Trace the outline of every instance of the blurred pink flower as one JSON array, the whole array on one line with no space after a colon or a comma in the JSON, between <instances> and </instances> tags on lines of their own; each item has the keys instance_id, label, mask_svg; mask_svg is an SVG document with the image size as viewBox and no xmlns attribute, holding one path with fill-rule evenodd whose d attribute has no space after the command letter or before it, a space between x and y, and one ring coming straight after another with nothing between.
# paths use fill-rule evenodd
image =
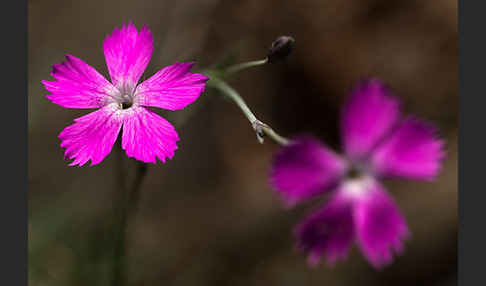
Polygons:
<instances>
[{"instance_id":1,"label":"blurred pink flower","mask_svg":"<svg viewBox=\"0 0 486 286\"><path fill-rule=\"evenodd\" d=\"M288 207L332 190L329 201L316 212L312 214L296 227L295 232L298 247L309 254L309 264L316 265L323 254L329 264L334 264L336 260L345 258L352 244L356 240L364 256L376 268L380 268L392 262L392 252L400 253L403 249L403 242L409 234L405 219L393 200L379 182L379 179L392 177L429 180L438 174L444 154L443 148L444 142L437 138L435 128L418 119L411 117L402 118L397 98L390 96L388 89L378 80L369 80L359 84L342 110L341 119L341 133L343 141L344 157L335 153L313 137L299 137L281 149L274 159L271 177L273 185Z\"/></svg>"},{"instance_id":2,"label":"blurred pink flower","mask_svg":"<svg viewBox=\"0 0 486 286\"><path fill-rule=\"evenodd\" d=\"M144 162L156 163L156 157L164 163L167 158L172 158L177 147L178 135L170 123L147 108L149 106L172 110L179 110L194 102L204 90L207 77L201 74L189 72L194 63L178 63L164 68L142 83L138 84L140 78L147 66L153 52L153 37L151 31L144 25L139 33L133 24L123 25L121 29L115 28L112 35L106 37L104 44L104 54L111 79L111 83L93 68L80 59L66 54L66 61L53 66L51 74L56 81L41 81L50 93L46 97L54 103L67 108L89 109L94 107L98 110L76 119L74 124L67 127L60 133L61 147L65 148L65 157L75 160L69 165L83 165L91 159L91 166L100 163L110 152L122 127L122 146L128 156Z\"/></svg>"}]
</instances>

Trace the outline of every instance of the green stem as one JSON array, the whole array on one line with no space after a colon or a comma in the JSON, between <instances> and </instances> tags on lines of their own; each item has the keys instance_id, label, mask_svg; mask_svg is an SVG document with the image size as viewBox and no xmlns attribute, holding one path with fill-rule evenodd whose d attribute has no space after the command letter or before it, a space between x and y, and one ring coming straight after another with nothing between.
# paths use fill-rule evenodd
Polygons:
<instances>
[{"instance_id":1,"label":"green stem","mask_svg":"<svg viewBox=\"0 0 486 286\"><path fill-rule=\"evenodd\" d=\"M266 64L268 61L267 57L266 59L247 62L242 63L231 66L225 69L224 73L230 75L248 68L262 65Z\"/></svg>"},{"instance_id":2,"label":"green stem","mask_svg":"<svg viewBox=\"0 0 486 286\"><path fill-rule=\"evenodd\" d=\"M244 114L252 124L256 121L258 120L251 110L249 108L245 102L237 92L232 87L222 80L216 77L212 77L207 83L208 86L216 88L229 98L235 102L237 106L241 109Z\"/></svg>"},{"instance_id":3,"label":"green stem","mask_svg":"<svg viewBox=\"0 0 486 286\"><path fill-rule=\"evenodd\" d=\"M241 110L247 118L255 131L256 132L258 141L262 143L265 136L267 136L273 140L278 144L283 145L287 145L290 141L286 138L278 134L268 125L264 123L257 119L257 118L236 90L234 90L231 86L221 79L215 76L211 76L209 82L208 80L207 85L216 89L221 92L235 103Z\"/></svg>"},{"instance_id":4,"label":"green stem","mask_svg":"<svg viewBox=\"0 0 486 286\"><path fill-rule=\"evenodd\" d=\"M125 286L127 281L126 277L127 269L126 252L128 224L130 218L134 216L138 208L140 197L140 186L147 172L147 164L142 162L137 162L138 166L137 167L136 176L128 194L127 193L125 181L125 169L123 154L121 146L117 146L118 156L117 169L118 167L117 186L117 191L120 197L118 205L119 210L118 213L119 220L117 224L117 228L115 234L115 242L112 286Z\"/></svg>"}]
</instances>

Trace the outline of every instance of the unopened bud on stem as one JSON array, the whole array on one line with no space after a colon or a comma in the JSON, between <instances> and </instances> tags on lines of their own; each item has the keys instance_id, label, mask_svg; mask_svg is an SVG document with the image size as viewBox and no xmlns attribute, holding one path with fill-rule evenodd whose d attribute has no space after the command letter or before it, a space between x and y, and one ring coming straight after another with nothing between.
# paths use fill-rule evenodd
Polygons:
<instances>
[{"instance_id":1,"label":"unopened bud on stem","mask_svg":"<svg viewBox=\"0 0 486 286\"><path fill-rule=\"evenodd\" d=\"M282 60L286 58L291 52L293 48L295 41L292 37L288 36L280 36L273 42L268 54L267 58L269 63L274 63Z\"/></svg>"}]
</instances>

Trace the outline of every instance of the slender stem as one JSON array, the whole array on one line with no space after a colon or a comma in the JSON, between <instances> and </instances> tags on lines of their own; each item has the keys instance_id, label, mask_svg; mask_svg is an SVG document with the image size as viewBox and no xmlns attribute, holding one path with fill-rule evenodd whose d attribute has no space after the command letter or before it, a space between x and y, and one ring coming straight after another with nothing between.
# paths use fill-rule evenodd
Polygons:
<instances>
[{"instance_id":1,"label":"slender stem","mask_svg":"<svg viewBox=\"0 0 486 286\"><path fill-rule=\"evenodd\" d=\"M125 248L126 250L128 223L129 219L134 216L138 208L138 204L140 199L140 186L147 172L147 164L142 162L136 162L138 163L135 180L127 195L125 180L125 170L123 154L121 147L117 144L118 161L117 168L117 189L116 191L120 193L120 198L118 206L119 210L117 214L119 219L116 227L115 238L114 260L113 269L112 286L122 286L126 285L126 280L127 266Z\"/></svg>"},{"instance_id":2,"label":"slender stem","mask_svg":"<svg viewBox=\"0 0 486 286\"><path fill-rule=\"evenodd\" d=\"M284 146L289 144L290 140L280 135L274 131L271 127L260 121L258 121L253 123L254 128L257 133L257 137L261 144L262 142L263 144L263 138L265 135L273 139L276 143L281 145Z\"/></svg>"},{"instance_id":3,"label":"slender stem","mask_svg":"<svg viewBox=\"0 0 486 286\"><path fill-rule=\"evenodd\" d=\"M242 111L249 121L255 131L257 135L257 138L260 143L263 143L263 139L266 135L273 140L278 144L282 145L286 145L290 142L287 138L283 137L278 134L268 125L264 123L257 119L257 118L236 90L235 90L229 85L226 82L215 76L212 76L207 85L214 88L218 90L233 101Z\"/></svg>"},{"instance_id":4,"label":"slender stem","mask_svg":"<svg viewBox=\"0 0 486 286\"><path fill-rule=\"evenodd\" d=\"M116 157L116 166L115 164L116 174L115 179L116 179L114 192L117 199L115 207L114 236L115 241L114 246L112 270L112 285L120 285L124 280L122 276L123 274L123 266L122 257L124 249L123 240L125 218L124 211L126 203L126 186L125 181L126 175L124 163L123 152L121 145L121 138L118 138L114 149Z\"/></svg>"},{"instance_id":5,"label":"slender stem","mask_svg":"<svg viewBox=\"0 0 486 286\"><path fill-rule=\"evenodd\" d=\"M140 187L147 172L148 168L148 164L143 162L137 161L137 171L136 176L134 180L133 185L129 194L129 204L128 213L131 215L135 215L138 210L138 203L140 200L141 195L140 188Z\"/></svg>"},{"instance_id":6,"label":"slender stem","mask_svg":"<svg viewBox=\"0 0 486 286\"><path fill-rule=\"evenodd\" d=\"M207 83L207 85L216 88L229 98L234 101L237 105L242 111L251 123L252 123L258 120L242 98L239 95L236 90L235 91L232 87L222 80L216 77L212 77Z\"/></svg>"},{"instance_id":7,"label":"slender stem","mask_svg":"<svg viewBox=\"0 0 486 286\"><path fill-rule=\"evenodd\" d=\"M268 62L268 58L264 58L266 59L247 62L242 63L231 66L227 68L226 68L224 72L229 75L240 71L248 68L262 65L266 64Z\"/></svg>"}]
</instances>

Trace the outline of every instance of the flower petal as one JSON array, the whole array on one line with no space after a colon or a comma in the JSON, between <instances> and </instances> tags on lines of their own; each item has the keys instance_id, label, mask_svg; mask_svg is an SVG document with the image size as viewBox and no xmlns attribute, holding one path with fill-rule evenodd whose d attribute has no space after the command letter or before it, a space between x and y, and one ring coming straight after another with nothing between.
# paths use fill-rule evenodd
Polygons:
<instances>
[{"instance_id":1,"label":"flower petal","mask_svg":"<svg viewBox=\"0 0 486 286\"><path fill-rule=\"evenodd\" d=\"M133 23L130 22L127 26L123 25L121 29L115 28L112 35L107 36L104 42L104 52L107 65L112 82L120 91L128 93L132 92L146 68L153 52L153 37L151 32L144 24L139 33Z\"/></svg>"},{"instance_id":2,"label":"flower petal","mask_svg":"<svg viewBox=\"0 0 486 286\"><path fill-rule=\"evenodd\" d=\"M339 259L345 259L354 240L354 225L352 211L352 201L337 194L323 208L304 220L301 224L296 227L295 232L298 248L307 253L308 253L308 263L312 266L316 266L324 254L327 264L333 265Z\"/></svg>"},{"instance_id":3,"label":"flower petal","mask_svg":"<svg viewBox=\"0 0 486 286\"><path fill-rule=\"evenodd\" d=\"M357 159L367 155L368 153L389 130L393 127L400 115L400 104L396 98L389 96L390 92L380 81L373 79L361 83L354 89L349 100L342 110L341 119L341 130L345 151L350 158Z\"/></svg>"},{"instance_id":4,"label":"flower petal","mask_svg":"<svg viewBox=\"0 0 486 286\"><path fill-rule=\"evenodd\" d=\"M374 181L371 183L366 184L366 190L362 196L359 196L354 205L354 213L357 241L363 254L370 263L376 268L381 268L391 263L393 259L393 252L400 254L403 250L403 242L409 235L409 231L405 220L399 209L383 187L378 182Z\"/></svg>"},{"instance_id":5,"label":"flower petal","mask_svg":"<svg viewBox=\"0 0 486 286\"><path fill-rule=\"evenodd\" d=\"M190 62L188 63L179 63L166 67L155 74L151 77L140 84L137 88L135 94L137 102L141 105L158 107L170 110L176 110L181 109L195 101L205 89L205 83L209 78L201 74L189 72L194 63Z\"/></svg>"},{"instance_id":6,"label":"flower petal","mask_svg":"<svg viewBox=\"0 0 486 286\"><path fill-rule=\"evenodd\" d=\"M303 200L311 198L328 190L336 185L338 181L345 172L347 168L346 164L339 156L322 144L316 139L312 137L302 137L294 139L291 144L283 147L275 157L273 161L271 173L271 183L283 199L288 206L292 206Z\"/></svg>"},{"instance_id":7,"label":"flower petal","mask_svg":"<svg viewBox=\"0 0 486 286\"><path fill-rule=\"evenodd\" d=\"M81 166L91 159L91 166L100 163L110 152L116 139L122 125L122 120L116 113L116 104L111 104L103 108L76 119L75 120L76 123L67 127L60 133L59 138L62 140L61 147L66 148L65 152L65 156L70 159L75 159L69 166L77 165Z\"/></svg>"},{"instance_id":8,"label":"flower petal","mask_svg":"<svg viewBox=\"0 0 486 286\"><path fill-rule=\"evenodd\" d=\"M117 89L92 67L80 59L70 55L66 55L66 60L60 64L53 65L53 69L51 74L57 81L42 81L43 84L50 93L46 97L54 103L67 108L98 108L104 105L108 101L110 97L117 93Z\"/></svg>"},{"instance_id":9,"label":"flower petal","mask_svg":"<svg viewBox=\"0 0 486 286\"><path fill-rule=\"evenodd\" d=\"M399 124L390 136L379 145L372 155L372 164L376 172L382 176L391 177L403 177L417 179L432 179L440 172L441 162L444 157L444 142L438 138L436 129L430 125L413 117L409 117Z\"/></svg>"},{"instance_id":10,"label":"flower petal","mask_svg":"<svg viewBox=\"0 0 486 286\"><path fill-rule=\"evenodd\" d=\"M176 142L180 140L174 128L168 121L149 110L143 107L133 107L126 110L126 114L124 119L124 123L122 139L122 147L126 152L128 156L144 162L156 163L156 157L164 163L167 156L171 160L177 147Z\"/></svg>"}]
</instances>

